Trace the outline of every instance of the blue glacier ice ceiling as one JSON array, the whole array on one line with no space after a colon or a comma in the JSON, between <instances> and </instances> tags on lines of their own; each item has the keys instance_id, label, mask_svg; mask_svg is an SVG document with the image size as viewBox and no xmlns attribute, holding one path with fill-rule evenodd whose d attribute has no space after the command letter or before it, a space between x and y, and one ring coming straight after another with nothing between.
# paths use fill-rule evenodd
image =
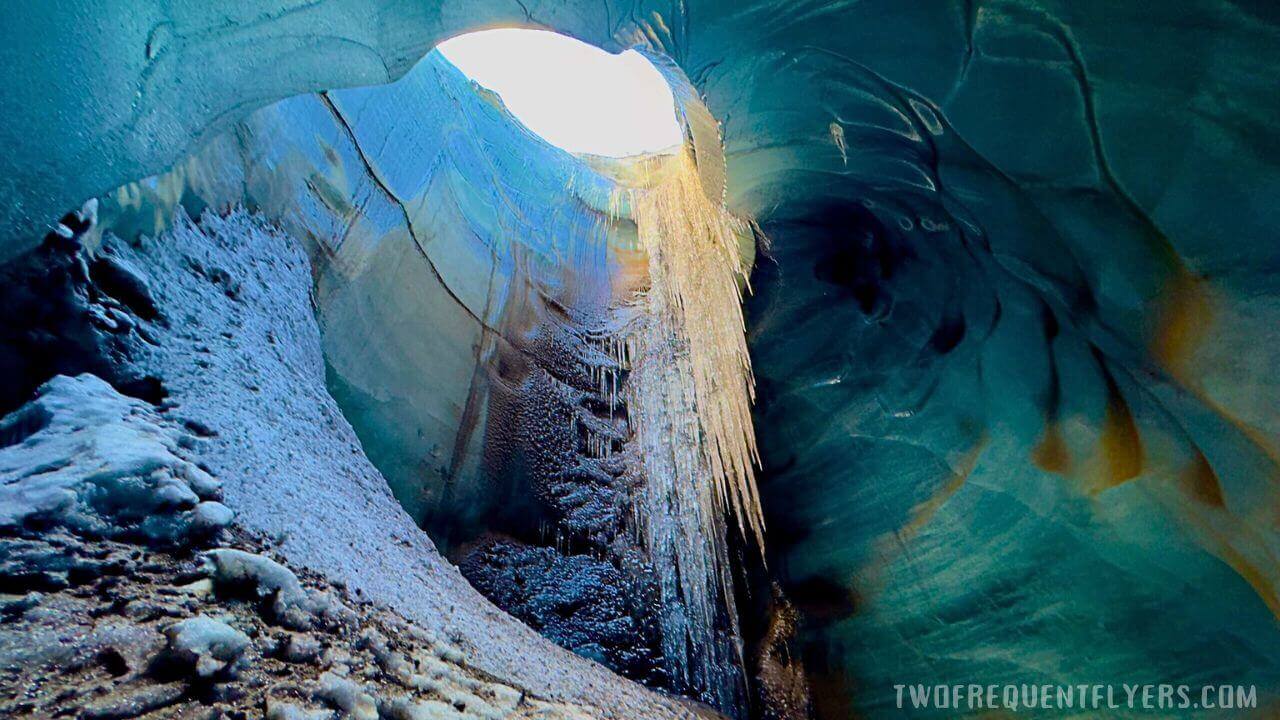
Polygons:
<instances>
[{"instance_id":1,"label":"blue glacier ice ceiling","mask_svg":"<svg viewBox=\"0 0 1280 720\"><path fill-rule=\"evenodd\" d=\"M95 237L153 235L170 226L175 212L249 206L295 238L309 255L328 388L401 505L487 596L558 643L650 685L702 700L738 716L843 718L894 716L894 683L1256 683L1265 714L1280 700L1280 392L1273 378L1280 369L1280 143L1272 121L1280 107L1280 10L1270 2L1203 0L1158 4L1009 0L920 1L450 2L48 3L16 11L4 30L2 258L24 258L58 217L93 196L101 200ZM761 228L746 325L757 381L768 568L743 560L744 657L737 661L726 619L673 626L687 598L655 595L673 559L646 555L625 533L632 492L602 463L588 500L539 478L563 476L582 454L564 429L592 412L590 342L627 279L628 232L602 226L613 184L607 173L536 139L430 49L444 37L497 24L547 27L613 50L640 47L672 78L707 188ZM681 631L715 648L683 665L662 656L662 636ZM32 370L19 395L46 380ZM801 693L786 684L803 671Z\"/></svg>"}]
</instances>

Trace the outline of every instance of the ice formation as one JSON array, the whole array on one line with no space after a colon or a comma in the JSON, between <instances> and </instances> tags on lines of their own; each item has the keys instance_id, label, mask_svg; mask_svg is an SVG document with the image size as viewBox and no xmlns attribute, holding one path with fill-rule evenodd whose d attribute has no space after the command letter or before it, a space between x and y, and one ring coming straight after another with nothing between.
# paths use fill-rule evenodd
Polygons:
<instances>
[{"instance_id":1,"label":"ice formation","mask_svg":"<svg viewBox=\"0 0 1280 720\"><path fill-rule=\"evenodd\" d=\"M633 394L640 406L636 419L643 454L673 453L676 482L693 484L710 481L712 488L705 492L702 513L706 518L731 513L744 533L748 529L763 549L764 524L753 472L759 460L751 414L754 386L741 309L742 292L751 268L742 261L741 237L754 241L748 225L723 208L722 198L708 198L690 151L685 148L658 170L659 178L648 177L640 188L628 190L632 217L648 260L649 282L643 301L645 317L631 353L633 364L662 366L640 369L645 382L636 383ZM685 441L671 440L673 435L686 435ZM680 427L692 421L697 427Z\"/></svg>"},{"instance_id":2,"label":"ice formation","mask_svg":"<svg viewBox=\"0 0 1280 720\"><path fill-rule=\"evenodd\" d=\"M742 707L745 690L741 677L744 661L730 556L729 519L764 553L763 519L753 472L759 461L751 417L754 390L741 307L741 291L750 269L742 257L741 237L750 237L748 224L728 213L720 198L709 198L689 149L671 155L642 158L631 163L613 201L613 208L628 207L647 270L641 291L621 305L622 323L605 345L620 369L630 373L622 388L635 441L629 451L640 469L636 530L657 570L662 622L662 649L668 665L698 685L711 682L720 708ZM604 375L612 409L618 388L618 371Z\"/></svg>"},{"instance_id":3,"label":"ice formation","mask_svg":"<svg viewBox=\"0 0 1280 720\"><path fill-rule=\"evenodd\" d=\"M1257 684L1263 714L1280 699L1278 525L1277 247L1276 48L1280 16L1267 2L1073 3L1057 0L863 1L252 2L135 3L125 13L78 1L30 4L5 23L0 227L3 405L6 510L5 543L3 612L28 639L0 630L0 648L36 687L60 687L25 667L106 667L92 713L187 708L192 674L160 679L138 671L166 642L149 606L189 618L218 606L263 633L293 632L266 610L184 591L170 602L153 585L189 576L174 553L192 552L191 522L244 534L235 549L268 555L307 586L364 597L449 640L469 665L430 690L396 680L356 630L337 631L380 712L412 717L475 685L473 707L535 712L503 698L524 693L556 716L683 717L711 712L642 689L533 635L530 626L655 687L743 713L742 695L766 718L893 717L895 681L947 677L980 684L1097 681ZM702 194L736 218L753 218L773 245L755 264L745 308L768 567L738 542L760 524L749 489L751 446L742 411L750 387L730 301L732 263L693 275L663 261L663 242L688 236L650 194L618 201L610 163L562 153L531 136L429 49L458 32L502 25L549 27L612 51L636 47L670 80ZM62 429L84 438L120 432L147 449L157 474L120 474L147 518L100 505L89 475L37 469L43 447L73 459L140 460L116 447L61 443ZM627 301L650 285L652 259L659 289L696 279L715 314L691 316L667 293L648 354L619 350ZM92 428L18 409L47 403L88 372L113 392L87 392L83 418L112 407ZM84 629L77 619L111 585L138 604L122 630ZM278 717L339 709L316 694L324 669L306 665L305 691L253 706ZM438 547L518 618L495 611L434 549ZM75 629L79 641L59 650L40 627L42 616ZM288 663L257 637L246 655L275 673ZM201 494L183 462L221 481L223 499ZM36 694L32 713L71 712L56 694ZM427 663L426 644L388 650ZM706 403L708 380L734 390ZM654 399L686 410L650 413Z\"/></svg>"}]
</instances>

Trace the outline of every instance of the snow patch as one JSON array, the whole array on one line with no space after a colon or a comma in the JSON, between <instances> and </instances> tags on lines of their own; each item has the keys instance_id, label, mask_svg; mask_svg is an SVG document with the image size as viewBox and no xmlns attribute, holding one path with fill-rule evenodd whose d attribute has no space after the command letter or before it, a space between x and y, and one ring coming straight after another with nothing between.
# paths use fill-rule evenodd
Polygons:
<instances>
[{"instance_id":1,"label":"snow patch","mask_svg":"<svg viewBox=\"0 0 1280 720\"><path fill-rule=\"evenodd\" d=\"M166 424L146 402L124 396L95 375L83 374L75 377L56 376L39 388L37 398L0 420L0 436L9 443L0 450L0 530L33 525L60 525L86 535L116 538L135 538L160 543L177 543L214 534L231 521L231 511L218 502L219 482L179 454L184 434Z\"/></svg>"}]
</instances>

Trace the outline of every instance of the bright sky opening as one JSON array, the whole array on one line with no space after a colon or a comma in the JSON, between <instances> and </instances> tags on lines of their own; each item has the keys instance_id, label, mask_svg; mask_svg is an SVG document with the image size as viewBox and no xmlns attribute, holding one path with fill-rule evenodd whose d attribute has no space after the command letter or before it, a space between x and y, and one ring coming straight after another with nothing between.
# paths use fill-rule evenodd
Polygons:
<instances>
[{"instance_id":1,"label":"bright sky opening","mask_svg":"<svg viewBox=\"0 0 1280 720\"><path fill-rule=\"evenodd\" d=\"M500 95L508 110L531 130L552 144L570 152L619 157L665 150L682 143L682 133L676 119L672 94L664 78L645 57L631 49L615 56L596 47L556 33L523 29L494 29L457 36L440 44L437 49L467 76Z\"/></svg>"}]
</instances>

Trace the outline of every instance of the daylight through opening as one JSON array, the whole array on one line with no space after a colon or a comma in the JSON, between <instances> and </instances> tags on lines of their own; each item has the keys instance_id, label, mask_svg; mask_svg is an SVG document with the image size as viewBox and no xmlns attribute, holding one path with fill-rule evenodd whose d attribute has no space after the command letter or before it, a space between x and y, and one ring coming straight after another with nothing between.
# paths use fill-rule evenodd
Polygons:
<instances>
[{"instance_id":1,"label":"daylight through opening","mask_svg":"<svg viewBox=\"0 0 1280 720\"><path fill-rule=\"evenodd\" d=\"M682 132L676 118L672 93L666 80L647 58L632 49L616 55L578 40L552 32L509 28L466 33L441 43L437 48L443 56L471 79L500 96L507 109L529 129L553 145L570 152L616 157L671 151L682 142Z\"/></svg>"}]
</instances>

